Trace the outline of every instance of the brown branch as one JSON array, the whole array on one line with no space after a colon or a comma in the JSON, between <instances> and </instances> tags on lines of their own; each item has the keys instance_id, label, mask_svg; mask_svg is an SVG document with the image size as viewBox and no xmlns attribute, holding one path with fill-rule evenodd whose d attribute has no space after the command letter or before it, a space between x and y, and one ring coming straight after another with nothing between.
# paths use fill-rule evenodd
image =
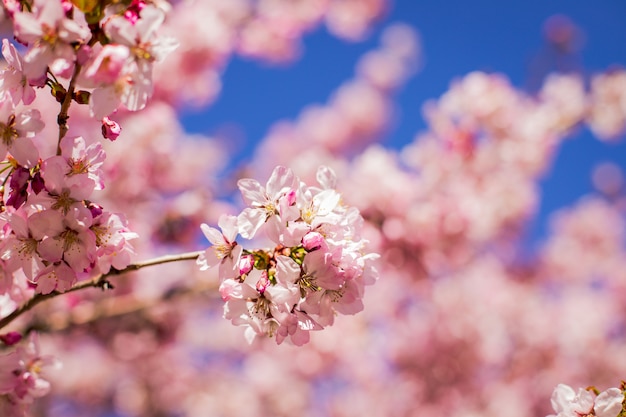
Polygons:
<instances>
[{"instance_id":1,"label":"brown branch","mask_svg":"<svg viewBox=\"0 0 626 417\"><path fill-rule=\"evenodd\" d=\"M81 70L81 65L75 62L74 70L69 84L61 105L61 109L57 117L57 123L59 126L59 134L57 148L57 155L61 155L61 149L60 145L61 141L68 131L69 129L67 122L69 118L69 110L74 94L76 81Z\"/></svg>"},{"instance_id":2,"label":"brown branch","mask_svg":"<svg viewBox=\"0 0 626 417\"><path fill-rule=\"evenodd\" d=\"M54 291L48 294L36 294L29 300L23 304L6 317L0 319L0 329L4 328L20 316L42 302L60 295L89 288L99 288L106 289L110 287L108 278L115 275L119 275L147 267L166 263L189 260L195 260L204 251L198 251L194 252L190 252L177 255L168 255L129 265L125 268L120 270L112 269L107 273L98 275L90 280L78 282L67 291L63 292Z\"/></svg>"},{"instance_id":3,"label":"brown branch","mask_svg":"<svg viewBox=\"0 0 626 417\"><path fill-rule=\"evenodd\" d=\"M214 281L208 282L200 281L191 286L175 287L167 291L157 298L145 300L136 298L133 294L127 294L106 298L93 302L89 302L80 305L70 311L61 311L50 314L45 314L41 317L36 317L34 321L26 330L20 333L26 334L31 331L44 332L55 332L66 331L75 327L90 324L101 320L114 318L131 314L141 313L165 302L179 301L205 293L214 293L218 286Z\"/></svg>"}]
</instances>

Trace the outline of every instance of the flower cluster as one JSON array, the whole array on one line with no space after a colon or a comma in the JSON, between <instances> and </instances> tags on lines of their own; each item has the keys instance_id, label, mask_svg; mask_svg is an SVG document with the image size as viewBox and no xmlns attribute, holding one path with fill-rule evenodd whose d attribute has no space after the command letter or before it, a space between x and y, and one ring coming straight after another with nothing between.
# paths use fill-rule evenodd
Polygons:
<instances>
[{"instance_id":1,"label":"flower cluster","mask_svg":"<svg viewBox=\"0 0 626 417\"><path fill-rule=\"evenodd\" d=\"M46 294L55 290L62 292L68 290L77 280L88 278L94 273L107 273L111 267L120 269L129 264L132 248L127 242L136 235L128 230L124 216L106 211L90 200L93 192L104 187L100 167L104 158L104 152L98 142L87 147L82 137L65 138L60 143L60 154L39 161L32 166L19 165L12 156L4 163L5 169L10 171L4 191L4 211L0 217L4 223L0 253L6 278L23 276L36 286L36 292ZM12 281L3 286L6 292L10 289Z\"/></svg>"},{"instance_id":2,"label":"flower cluster","mask_svg":"<svg viewBox=\"0 0 626 417\"><path fill-rule=\"evenodd\" d=\"M626 401L624 393L624 385L620 388L610 388L602 392L599 392L593 388L575 390L569 386L564 384L559 384L555 389L552 396L551 401L554 410L557 414L548 417L575 417L586 416L609 417L621 417L624 413L624 401Z\"/></svg>"},{"instance_id":3,"label":"flower cluster","mask_svg":"<svg viewBox=\"0 0 626 417\"><path fill-rule=\"evenodd\" d=\"M130 265L134 250L129 242L138 235L130 230L125 215L105 210L104 206L131 204L110 201L120 183L104 185L117 175L136 179L143 169L132 154L118 158L108 147L121 133L120 123L133 130L127 113L144 109L153 95L167 101L167 93L154 88L160 79L153 67L177 47L177 40L162 35L167 11L175 7L166 1L134 0L71 1L67 0L7 0L0 3L0 16L13 35L2 41L2 54L7 64L0 69L0 329L5 327L44 299L91 286L104 286L107 276L167 261L162 260ZM321 168L318 174L319 187L307 187L289 169L278 167L265 187L253 180L240 180L239 186L249 207L238 216L223 216L218 223L222 231L203 225L202 229L214 245L198 259L203 269L218 265L222 282L219 290L226 303L226 316L236 324L247 324L249 341L257 335L273 335L280 344L286 339L299 346L309 340L309 332L333 324L336 313L353 314L363 309L364 286L375 282L378 273L371 263L378 255L367 253L360 231L363 221L357 209L344 206L335 188L336 179L331 169ZM35 327L28 325L0 336L0 415L25 416L34 400L48 393L50 385L42 372L53 360L40 354L36 339L20 340ZM146 181L162 183L149 191L154 195L178 182L185 185L196 173L161 182L172 171L152 168ZM235 241L238 235L245 239L258 239L264 234L271 243L269 250L245 250ZM346 34L359 32L358 23L373 19L366 10L379 10L382 0L365 0L369 6ZM256 55L252 37L243 35L238 51ZM72 310L86 300L76 296L60 309ZM164 160L164 143L149 135ZM319 21L324 8L320 5L310 22ZM141 193L146 188L134 182L131 193ZM129 175L122 174L118 165L129 165ZM197 67L197 49L193 49L193 67ZM194 259L199 253L194 252L179 259ZM135 221L133 229L143 231L140 221ZM52 329L47 322L43 318L41 328ZM151 108L140 119L144 125ZM106 148L109 158L105 168ZM153 158L151 167L159 165Z\"/></svg>"},{"instance_id":4,"label":"flower cluster","mask_svg":"<svg viewBox=\"0 0 626 417\"><path fill-rule=\"evenodd\" d=\"M37 336L32 335L25 345L16 347L0 357L0 414L11 416L23 415L34 400L47 394L50 389L50 384L45 377L45 368L53 368L59 365L57 361L50 356L41 356Z\"/></svg>"},{"instance_id":5,"label":"flower cluster","mask_svg":"<svg viewBox=\"0 0 626 417\"><path fill-rule=\"evenodd\" d=\"M357 209L342 204L340 195L334 188L336 180L334 172L326 167L320 167L317 173L318 187L308 186L299 180L290 169L280 166L275 168L265 186L252 179L239 180L238 185L247 206L238 216L224 215L218 221L219 229L203 224L202 231L212 244L198 260L201 269L219 267L220 293L225 302L224 316L234 324L246 326L246 338L250 342L258 335L274 336L280 345L286 338L298 346L309 341L310 332L333 324L335 314L355 314L363 309L362 299L365 285L372 284L377 278L377 272L371 262L377 255L364 253L366 241L360 235L362 219ZM251 250L244 248L235 240L239 234L245 239L252 239L263 233L274 247L270 249Z\"/></svg>"},{"instance_id":6,"label":"flower cluster","mask_svg":"<svg viewBox=\"0 0 626 417\"><path fill-rule=\"evenodd\" d=\"M2 53L8 65L0 71L0 169L2 184L0 191L2 238L0 249L2 275L0 295L9 294L10 301L17 303L23 301L13 288L34 287L39 294L69 290L75 282L98 273L106 273L112 268L121 269L129 264L132 247L127 242L137 236L129 231L124 216L106 211L96 201L95 191L104 189L102 165L106 155L97 137L68 135L69 106L74 102L80 105L89 104L89 115L102 123L102 136L113 141L120 134L120 126L108 117L120 107L133 111L144 108L152 92L152 65L176 47L173 38L156 36L165 15L165 11L142 0L132 1L128 6L118 2L76 2L35 0L31 2L4 2L5 11L13 26L14 38L27 48L22 55L6 38L2 44ZM46 141L46 119L39 109L37 89L48 88L60 106L57 120L59 131L56 147L52 149Z\"/></svg>"}]
</instances>

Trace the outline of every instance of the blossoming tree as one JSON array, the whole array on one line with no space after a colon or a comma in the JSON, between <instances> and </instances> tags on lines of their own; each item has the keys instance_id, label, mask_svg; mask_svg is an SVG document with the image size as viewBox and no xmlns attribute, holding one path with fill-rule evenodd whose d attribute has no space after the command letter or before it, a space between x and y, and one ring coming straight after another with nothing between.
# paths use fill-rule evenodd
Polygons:
<instances>
[{"instance_id":1,"label":"blossoming tree","mask_svg":"<svg viewBox=\"0 0 626 417\"><path fill-rule=\"evenodd\" d=\"M259 145L244 175L218 181L228 151L213 139L187 134L176 116L180 105L208 106L218 93L220 72L234 53L274 63L295 58L299 38L323 22L336 36L356 40L386 8L384 0L3 0L3 67L0 73L0 416L130 416L389 415L624 416L625 318L621 295L626 291L623 188L618 167L607 166L596 174L599 193L558 214L542 250L529 262L519 261L523 225L531 219L539 200L538 184L562 142L582 125L602 139L618 137L626 126L626 71L616 70L594 75L588 88L580 75L551 74L536 95L515 88L503 75L474 72L453 83L441 98L424 106L428 130L398 152L376 144L393 120L393 95L417 68L420 41L412 27L393 25L382 34L379 47L360 60L354 79L341 86L326 105L309 108L294 121L277 123ZM222 198L231 181L239 199Z\"/></svg>"}]
</instances>

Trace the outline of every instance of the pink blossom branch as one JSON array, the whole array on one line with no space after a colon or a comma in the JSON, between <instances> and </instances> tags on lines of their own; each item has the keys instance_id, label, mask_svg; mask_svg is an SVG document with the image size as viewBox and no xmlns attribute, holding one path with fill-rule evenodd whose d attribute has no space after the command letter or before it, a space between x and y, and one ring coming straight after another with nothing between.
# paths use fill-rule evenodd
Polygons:
<instances>
[{"instance_id":1,"label":"pink blossom branch","mask_svg":"<svg viewBox=\"0 0 626 417\"><path fill-rule=\"evenodd\" d=\"M71 287L68 291L62 292L54 291L47 294L37 294L10 314L0 320L0 329L4 328L20 316L44 301L58 296L64 294L81 290L88 288L99 288L106 289L111 288L108 278L115 275L119 275L147 267L166 263L197 259L203 251L196 251L175 255L168 255L132 264L121 270L112 269L107 273L98 275L90 280L80 282Z\"/></svg>"}]
</instances>

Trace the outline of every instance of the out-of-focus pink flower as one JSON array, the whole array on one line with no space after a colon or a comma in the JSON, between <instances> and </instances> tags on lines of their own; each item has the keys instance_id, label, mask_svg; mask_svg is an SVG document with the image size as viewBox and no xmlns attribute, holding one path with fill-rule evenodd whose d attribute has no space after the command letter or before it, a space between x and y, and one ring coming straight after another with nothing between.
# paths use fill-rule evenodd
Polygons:
<instances>
[{"instance_id":1,"label":"out-of-focus pink flower","mask_svg":"<svg viewBox=\"0 0 626 417\"><path fill-rule=\"evenodd\" d=\"M9 346L15 345L17 343L22 340L22 336L20 333L13 331L0 335L0 341L6 345Z\"/></svg>"},{"instance_id":2,"label":"out-of-focus pink flower","mask_svg":"<svg viewBox=\"0 0 626 417\"><path fill-rule=\"evenodd\" d=\"M607 140L614 139L623 134L626 129L626 70L616 70L611 72L594 75L591 81L589 103L589 113L587 121L592 131L601 139Z\"/></svg>"},{"instance_id":3,"label":"out-of-focus pink flower","mask_svg":"<svg viewBox=\"0 0 626 417\"><path fill-rule=\"evenodd\" d=\"M85 43L90 35L90 31L87 26L80 23L76 20L66 18L62 3L58 1L36 0L33 5L33 12L17 12L13 15L16 38L30 47L24 58L24 73L29 80L38 80L45 77L48 66L53 73L64 76L69 76L75 60L75 53L71 43Z\"/></svg>"},{"instance_id":4,"label":"out-of-focus pink flower","mask_svg":"<svg viewBox=\"0 0 626 417\"><path fill-rule=\"evenodd\" d=\"M24 66L22 58L16 49L7 39L3 39L2 44L2 53L8 65L7 67L0 71L0 94L9 94L15 104L22 102L27 106L32 103L36 96L34 88L29 84L24 71Z\"/></svg>"}]
</instances>

